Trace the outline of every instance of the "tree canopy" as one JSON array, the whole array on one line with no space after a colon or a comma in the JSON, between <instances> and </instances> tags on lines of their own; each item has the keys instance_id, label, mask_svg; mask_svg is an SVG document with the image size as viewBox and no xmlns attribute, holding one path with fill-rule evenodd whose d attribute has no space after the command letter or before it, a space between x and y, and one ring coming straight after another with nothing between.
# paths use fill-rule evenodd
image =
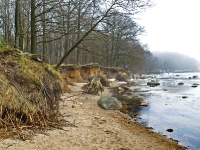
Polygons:
<instances>
[{"instance_id":1,"label":"tree canopy","mask_svg":"<svg viewBox=\"0 0 200 150\"><path fill-rule=\"evenodd\" d=\"M0 0L0 31L5 42L14 47L14 46L25 52L28 52L36 54L45 62L52 64L57 64L56 69L63 63L71 63L84 64L92 62L96 62L101 65L126 67L135 68L133 66L137 64L138 66L142 65L144 61L144 57L149 54L147 49L139 42L137 36L144 32L144 28L139 25L134 18L134 15L146 10L148 8L152 6L151 1L147 0L92 0L29 0L25 1L19 0Z\"/></svg>"}]
</instances>

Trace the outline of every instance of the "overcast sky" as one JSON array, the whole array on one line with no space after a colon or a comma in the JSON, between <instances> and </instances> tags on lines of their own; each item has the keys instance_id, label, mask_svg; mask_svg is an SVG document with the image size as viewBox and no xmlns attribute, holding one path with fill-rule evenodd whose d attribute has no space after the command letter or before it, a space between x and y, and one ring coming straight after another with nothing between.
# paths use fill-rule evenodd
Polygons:
<instances>
[{"instance_id":1,"label":"overcast sky","mask_svg":"<svg viewBox=\"0 0 200 150\"><path fill-rule=\"evenodd\" d=\"M146 32L146 36L140 36L140 39L143 44L148 44L150 52L157 51L167 51L183 53L200 60L200 0L152 0L156 5L140 15L138 21L140 25L145 27Z\"/></svg>"}]
</instances>

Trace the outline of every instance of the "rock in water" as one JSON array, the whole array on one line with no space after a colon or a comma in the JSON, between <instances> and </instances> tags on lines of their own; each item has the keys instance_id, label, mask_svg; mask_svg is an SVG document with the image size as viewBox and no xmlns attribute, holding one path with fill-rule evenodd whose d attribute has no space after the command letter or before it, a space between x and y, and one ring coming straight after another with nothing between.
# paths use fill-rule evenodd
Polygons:
<instances>
[{"instance_id":1,"label":"rock in water","mask_svg":"<svg viewBox=\"0 0 200 150\"><path fill-rule=\"evenodd\" d=\"M171 132L173 132L173 129L169 128L171 129L167 129L166 131Z\"/></svg>"},{"instance_id":2,"label":"rock in water","mask_svg":"<svg viewBox=\"0 0 200 150\"><path fill-rule=\"evenodd\" d=\"M193 88L199 87L197 85L193 85L190 87L195 87Z\"/></svg>"},{"instance_id":3,"label":"rock in water","mask_svg":"<svg viewBox=\"0 0 200 150\"><path fill-rule=\"evenodd\" d=\"M182 96L183 99L189 98L186 96Z\"/></svg>"},{"instance_id":4,"label":"rock in water","mask_svg":"<svg viewBox=\"0 0 200 150\"><path fill-rule=\"evenodd\" d=\"M122 108L122 104L121 103L117 98L113 97L106 96L102 96L98 101L97 104L102 108L108 110L114 110Z\"/></svg>"},{"instance_id":5,"label":"rock in water","mask_svg":"<svg viewBox=\"0 0 200 150\"><path fill-rule=\"evenodd\" d=\"M185 85L183 84L185 83L182 82L178 83L178 85Z\"/></svg>"},{"instance_id":6,"label":"rock in water","mask_svg":"<svg viewBox=\"0 0 200 150\"><path fill-rule=\"evenodd\" d=\"M195 79L198 77L194 75L192 78Z\"/></svg>"},{"instance_id":7,"label":"rock in water","mask_svg":"<svg viewBox=\"0 0 200 150\"><path fill-rule=\"evenodd\" d=\"M152 82L148 82L147 85L151 86L149 87L154 87L160 85L160 83L156 81L150 81Z\"/></svg>"},{"instance_id":8,"label":"rock in water","mask_svg":"<svg viewBox=\"0 0 200 150\"><path fill-rule=\"evenodd\" d=\"M198 86L200 84L194 83L192 84Z\"/></svg>"}]
</instances>

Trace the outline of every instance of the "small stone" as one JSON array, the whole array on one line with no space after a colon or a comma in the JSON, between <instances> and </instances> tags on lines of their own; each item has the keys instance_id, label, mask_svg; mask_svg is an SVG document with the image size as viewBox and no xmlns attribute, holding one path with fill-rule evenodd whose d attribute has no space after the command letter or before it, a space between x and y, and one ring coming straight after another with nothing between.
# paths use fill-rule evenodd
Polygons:
<instances>
[{"instance_id":1,"label":"small stone","mask_svg":"<svg viewBox=\"0 0 200 150\"><path fill-rule=\"evenodd\" d=\"M194 79L195 79L198 77L196 76L191 77Z\"/></svg>"},{"instance_id":2,"label":"small stone","mask_svg":"<svg viewBox=\"0 0 200 150\"><path fill-rule=\"evenodd\" d=\"M183 99L188 98L187 96L182 96Z\"/></svg>"},{"instance_id":3,"label":"small stone","mask_svg":"<svg viewBox=\"0 0 200 150\"><path fill-rule=\"evenodd\" d=\"M151 86L149 87L154 87L160 85L160 83L156 81L150 81L152 82L147 82L147 85Z\"/></svg>"},{"instance_id":4,"label":"small stone","mask_svg":"<svg viewBox=\"0 0 200 150\"><path fill-rule=\"evenodd\" d=\"M146 106L144 107L148 106L148 104L144 102L143 102L139 105L142 106Z\"/></svg>"},{"instance_id":5,"label":"small stone","mask_svg":"<svg viewBox=\"0 0 200 150\"><path fill-rule=\"evenodd\" d=\"M183 84L185 83L182 82L178 83L178 85L185 85Z\"/></svg>"},{"instance_id":6,"label":"small stone","mask_svg":"<svg viewBox=\"0 0 200 150\"><path fill-rule=\"evenodd\" d=\"M172 132L173 132L173 129L168 129L165 131Z\"/></svg>"},{"instance_id":7,"label":"small stone","mask_svg":"<svg viewBox=\"0 0 200 150\"><path fill-rule=\"evenodd\" d=\"M198 86L200 84L194 83L193 84L193 85L197 85Z\"/></svg>"},{"instance_id":8,"label":"small stone","mask_svg":"<svg viewBox=\"0 0 200 150\"><path fill-rule=\"evenodd\" d=\"M118 90L122 92L125 90L121 87L118 87Z\"/></svg>"},{"instance_id":9,"label":"small stone","mask_svg":"<svg viewBox=\"0 0 200 150\"><path fill-rule=\"evenodd\" d=\"M199 87L197 85L193 85L190 87L195 87L193 88Z\"/></svg>"}]
</instances>

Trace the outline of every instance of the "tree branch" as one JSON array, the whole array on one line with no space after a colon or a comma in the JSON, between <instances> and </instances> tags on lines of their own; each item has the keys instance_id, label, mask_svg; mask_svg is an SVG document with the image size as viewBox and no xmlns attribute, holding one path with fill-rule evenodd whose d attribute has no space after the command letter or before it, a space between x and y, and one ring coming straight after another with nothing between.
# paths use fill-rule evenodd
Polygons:
<instances>
[{"instance_id":1,"label":"tree branch","mask_svg":"<svg viewBox=\"0 0 200 150\"><path fill-rule=\"evenodd\" d=\"M55 68L56 69L58 69L60 66L64 61L76 47L84 40L84 38L88 36L95 28L103 19L107 17L109 12L113 9L113 6L117 3L114 2L111 6L102 17L102 18L93 25L90 30L85 33L75 44L76 45L72 46L68 52L64 54L64 55L58 63Z\"/></svg>"}]
</instances>

